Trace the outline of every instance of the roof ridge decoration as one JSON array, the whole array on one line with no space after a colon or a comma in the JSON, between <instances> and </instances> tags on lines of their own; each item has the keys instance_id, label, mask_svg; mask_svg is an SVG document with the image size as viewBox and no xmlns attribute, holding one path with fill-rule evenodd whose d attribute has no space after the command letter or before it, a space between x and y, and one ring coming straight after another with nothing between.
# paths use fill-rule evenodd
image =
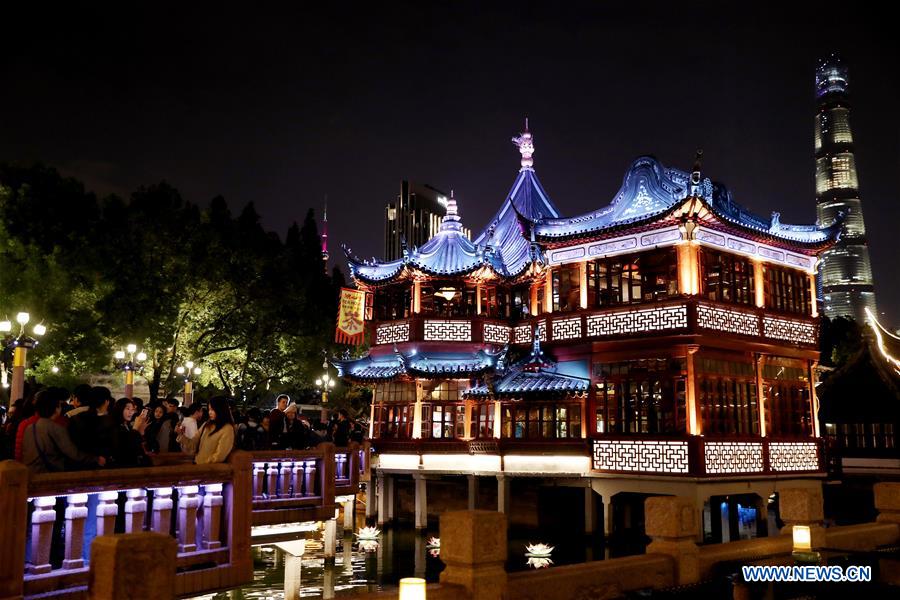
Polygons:
<instances>
[{"instance_id":1,"label":"roof ridge decoration","mask_svg":"<svg viewBox=\"0 0 900 600\"><path fill-rule=\"evenodd\" d=\"M527 115L525 118L525 130L518 136L512 138L512 142L517 146L521 155L521 166L520 171L528 170L533 172L533 155L535 150L533 142L533 137L529 130Z\"/></svg>"}]
</instances>

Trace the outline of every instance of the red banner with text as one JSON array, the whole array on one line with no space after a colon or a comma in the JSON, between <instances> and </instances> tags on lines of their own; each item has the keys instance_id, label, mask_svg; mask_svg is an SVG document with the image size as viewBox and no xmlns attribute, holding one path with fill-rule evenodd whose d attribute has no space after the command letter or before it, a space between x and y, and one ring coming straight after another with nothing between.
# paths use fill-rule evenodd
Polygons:
<instances>
[{"instance_id":1,"label":"red banner with text","mask_svg":"<svg viewBox=\"0 0 900 600\"><path fill-rule=\"evenodd\" d=\"M366 292L347 288L341 288L341 292L335 339L337 343L352 345L359 345L363 343L365 331L364 324L366 313Z\"/></svg>"}]
</instances>

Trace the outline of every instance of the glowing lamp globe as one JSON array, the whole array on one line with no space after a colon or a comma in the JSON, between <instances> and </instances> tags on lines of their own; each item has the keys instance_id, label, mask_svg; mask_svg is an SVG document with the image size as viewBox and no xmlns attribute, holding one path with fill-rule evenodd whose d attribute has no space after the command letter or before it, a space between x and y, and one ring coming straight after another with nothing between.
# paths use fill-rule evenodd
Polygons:
<instances>
[{"instance_id":1,"label":"glowing lamp globe","mask_svg":"<svg viewBox=\"0 0 900 600\"><path fill-rule=\"evenodd\" d=\"M200 367L195 367L193 370L193 374L195 375L199 375L203 372L202 371Z\"/></svg>"},{"instance_id":2,"label":"glowing lamp globe","mask_svg":"<svg viewBox=\"0 0 900 600\"><path fill-rule=\"evenodd\" d=\"M114 356L116 360L124 360L125 356L125 352L120 350L115 352Z\"/></svg>"},{"instance_id":3,"label":"glowing lamp globe","mask_svg":"<svg viewBox=\"0 0 900 600\"><path fill-rule=\"evenodd\" d=\"M39 323L39 324L35 325L33 329L34 336L35 335L39 337L42 336L46 333L46 326L43 326L45 325Z\"/></svg>"},{"instance_id":4,"label":"glowing lamp globe","mask_svg":"<svg viewBox=\"0 0 900 600\"><path fill-rule=\"evenodd\" d=\"M183 375L185 372L185 368L182 366L178 366L176 369L176 373L180 375Z\"/></svg>"},{"instance_id":5,"label":"glowing lamp globe","mask_svg":"<svg viewBox=\"0 0 900 600\"><path fill-rule=\"evenodd\" d=\"M51 372L55 374L59 372L59 367L55 366L54 366L52 367L51 368Z\"/></svg>"},{"instance_id":6,"label":"glowing lamp globe","mask_svg":"<svg viewBox=\"0 0 900 600\"><path fill-rule=\"evenodd\" d=\"M0 321L0 332L7 333L5 332L10 332L12 328L12 324L8 319L6 320Z\"/></svg>"},{"instance_id":7,"label":"glowing lamp globe","mask_svg":"<svg viewBox=\"0 0 900 600\"><path fill-rule=\"evenodd\" d=\"M187 361L185 364L186 368L190 370L191 369L193 369L194 365L193 361Z\"/></svg>"},{"instance_id":8,"label":"glowing lamp globe","mask_svg":"<svg viewBox=\"0 0 900 600\"><path fill-rule=\"evenodd\" d=\"M315 381L315 385L319 387L322 386L322 379L318 379Z\"/></svg>"},{"instance_id":9,"label":"glowing lamp globe","mask_svg":"<svg viewBox=\"0 0 900 600\"><path fill-rule=\"evenodd\" d=\"M809 526L794 525L792 530L793 544L793 551L796 552L807 553L811 552L811 532Z\"/></svg>"},{"instance_id":10,"label":"glowing lamp globe","mask_svg":"<svg viewBox=\"0 0 900 600\"><path fill-rule=\"evenodd\" d=\"M402 578L399 582L399 600L426 600L426 581L422 578L416 578Z\"/></svg>"},{"instance_id":11,"label":"glowing lamp globe","mask_svg":"<svg viewBox=\"0 0 900 600\"><path fill-rule=\"evenodd\" d=\"M147 357L146 353L142 352L141 352L137 354L137 360L140 361L144 361L148 358Z\"/></svg>"},{"instance_id":12,"label":"glowing lamp globe","mask_svg":"<svg viewBox=\"0 0 900 600\"><path fill-rule=\"evenodd\" d=\"M30 318L29 313L25 312L19 312L16 316L16 320L19 324L24 326L29 322Z\"/></svg>"}]
</instances>

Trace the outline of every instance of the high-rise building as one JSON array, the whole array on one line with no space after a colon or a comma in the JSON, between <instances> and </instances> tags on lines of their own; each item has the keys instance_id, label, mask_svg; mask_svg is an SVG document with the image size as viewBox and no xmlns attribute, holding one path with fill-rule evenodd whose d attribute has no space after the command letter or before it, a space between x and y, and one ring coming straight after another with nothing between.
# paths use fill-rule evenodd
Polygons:
<instances>
[{"instance_id":1,"label":"high-rise building","mask_svg":"<svg viewBox=\"0 0 900 600\"><path fill-rule=\"evenodd\" d=\"M396 201L387 205L385 219L385 242L384 259L390 261L402 258L404 239L408 248L412 249L423 244L429 240L439 231L442 220L445 215L449 195L427 184L418 184L404 180L401 184L401 189ZM464 229L463 234L468 238L472 235L468 229Z\"/></svg>"},{"instance_id":2,"label":"high-rise building","mask_svg":"<svg viewBox=\"0 0 900 600\"><path fill-rule=\"evenodd\" d=\"M823 253L819 270L820 285L825 315L832 318L839 316L852 317L861 323L866 320L865 307L876 313L873 278L866 238L866 231L858 188L858 181L853 148L853 138L850 125L850 114L848 69L837 56L833 55L820 61L816 71L817 112L815 119L815 147L817 214L820 224L827 225L841 213L845 213L841 238L835 246Z\"/></svg>"}]
</instances>

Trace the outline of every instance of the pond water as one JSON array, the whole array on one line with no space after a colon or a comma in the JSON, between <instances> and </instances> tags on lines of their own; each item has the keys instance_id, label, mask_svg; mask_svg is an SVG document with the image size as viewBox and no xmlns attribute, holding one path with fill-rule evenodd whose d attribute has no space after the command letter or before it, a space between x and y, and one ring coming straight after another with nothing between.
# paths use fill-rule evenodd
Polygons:
<instances>
[{"instance_id":1,"label":"pond water","mask_svg":"<svg viewBox=\"0 0 900 600\"><path fill-rule=\"evenodd\" d=\"M366 591L380 591L395 588L402 577L423 577L430 582L437 582L444 566L439 557L439 549L429 545L429 539L438 536L437 526L420 532L407 525L384 528L376 544L360 543L353 534L338 538L335 565L325 567L321 529L306 534L306 545L302 560L300 598L328 598ZM591 537L559 531L516 529L509 531L507 571L512 572L536 568L545 568L643 552L642 543L616 548L611 552L604 547L602 534ZM284 599L285 553L273 545L253 546L254 579L252 583L235 590L196 597L207 599ZM554 547L548 562L541 557L528 559L525 545L543 543Z\"/></svg>"}]
</instances>

